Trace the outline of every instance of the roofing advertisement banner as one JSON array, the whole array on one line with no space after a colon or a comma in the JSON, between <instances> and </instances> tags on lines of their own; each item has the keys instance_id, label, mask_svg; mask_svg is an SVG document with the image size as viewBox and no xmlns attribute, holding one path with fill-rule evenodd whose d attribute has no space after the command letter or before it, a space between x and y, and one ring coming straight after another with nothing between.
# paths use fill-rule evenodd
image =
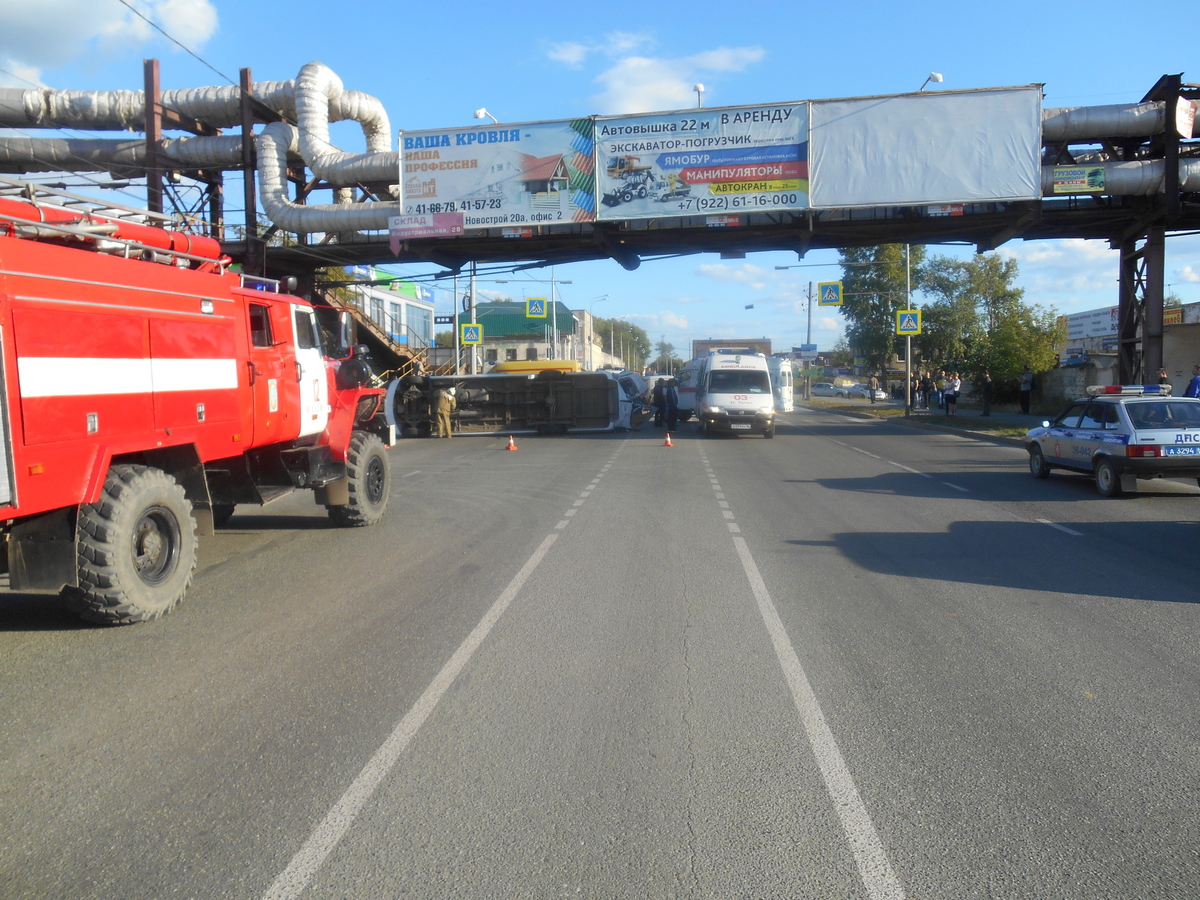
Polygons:
<instances>
[{"instance_id":1,"label":"roofing advertisement banner","mask_svg":"<svg viewBox=\"0 0 1200 900\"><path fill-rule=\"evenodd\" d=\"M593 221L595 209L593 181L592 119L577 120L488 126L404 133L402 137L404 217L391 229L393 240L450 233L456 222L461 230ZM409 231L404 220L411 217L431 217L426 228L416 219Z\"/></svg>"},{"instance_id":2,"label":"roofing advertisement banner","mask_svg":"<svg viewBox=\"0 0 1200 900\"><path fill-rule=\"evenodd\" d=\"M818 209L1027 200L1041 199L1041 87L1036 85L1025 87L917 93L811 103L812 206Z\"/></svg>"},{"instance_id":3,"label":"roofing advertisement banner","mask_svg":"<svg viewBox=\"0 0 1200 900\"><path fill-rule=\"evenodd\" d=\"M808 135L808 107L805 102L739 107L725 107L595 119L597 196L600 201L598 219L619 220L714 213L761 212L807 209L809 202L807 149Z\"/></svg>"}]
</instances>

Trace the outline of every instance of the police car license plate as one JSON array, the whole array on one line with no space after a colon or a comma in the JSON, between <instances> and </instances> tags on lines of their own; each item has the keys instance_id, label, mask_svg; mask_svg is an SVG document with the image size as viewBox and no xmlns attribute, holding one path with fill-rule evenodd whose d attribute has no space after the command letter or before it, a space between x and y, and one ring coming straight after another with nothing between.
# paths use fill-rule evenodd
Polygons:
<instances>
[{"instance_id":1,"label":"police car license plate","mask_svg":"<svg viewBox=\"0 0 1200 900\"><path fill-rule=\"evenodd\" d=\"M752 426L748 423L733 423L729 426L733 430L750 430ZM1194 449L1192 448L1185 448L1188 449Z\"/></svg>"},{"instance_id":2,"label":"police car license plate","mask_svg":"<svg viewBox=\"0 0 1200 900\"><path fill-rule=\"evenodd\" d=\"M1200 446L1168 446L1163 448L1164 455L1169 456L1196 456L1200 455Z\"/></svg>"}]
</instances>

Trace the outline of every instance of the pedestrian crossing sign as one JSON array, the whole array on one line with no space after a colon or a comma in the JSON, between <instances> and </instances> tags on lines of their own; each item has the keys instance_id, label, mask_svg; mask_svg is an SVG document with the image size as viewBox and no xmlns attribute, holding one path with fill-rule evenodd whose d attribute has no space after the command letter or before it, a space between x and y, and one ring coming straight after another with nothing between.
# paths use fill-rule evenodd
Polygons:
<instances>
[{"instance_id":1,"label":"pedestrian crossing sign","mask_svg":"<svg viewBox=\"0 0 1200 900\"><path fill-rule=\"evenodd\" d=\"M535 318L543 318L547 317L547 298L541 297L531 297L526 299L526 317Z\"/></svg>"},{"instance_id":2,"label":"pedestrian crossing sign","mask_svg":"<svg viewBox=\"0 0 1200 900\"><path fill-rule=\"evenodd\" d=\"M460 325L461 332L460 343L463 345L478 345L483 343L483 330L481 324L464 323Z\"/></svg>"},{"instance_id":3,"label":"pedestrian crossing sign","mask_svg":"<svg viewBox=\"0 0 1200 900\"><path fill-rule=\"evenodd\" d=\"M899 310L896 312L897 320L896 335L920 335L922 331L921 310Z\"/></svg>"},{"instance_id":4,"label":"pedestrian crossing sign","mask_svg":"<svg viewBox=\"0 0 1200 900\"><path fill-rule=\"evenodd\" d=\"M843 302L843 286L841 281L818 283L818 306L841 306Z\"/></svg>"}]
</instances>

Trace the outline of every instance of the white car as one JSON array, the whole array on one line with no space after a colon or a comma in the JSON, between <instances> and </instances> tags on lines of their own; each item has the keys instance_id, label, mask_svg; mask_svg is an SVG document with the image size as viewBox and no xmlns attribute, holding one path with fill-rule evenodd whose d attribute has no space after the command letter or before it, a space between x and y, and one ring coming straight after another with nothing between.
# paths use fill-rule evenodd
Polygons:
<instances>
[{"instance_id":1,"label":"white car","mask_svg":"<svg viewBox=\"0 0 1200 900\"><path fill-rule=\"evenodd\" d=\"M815 397L830 397L845 398L847 395L847 390L837 386L832 383L821 382L819 383L814 383L811 388L811 395Z\"/></svg>"},{"instance_id":2,"label":"white car","mask_svg":"<svg viewBox=\"0 0 1200 900\"><path fill-rule=\"evenodd\" d=\"M862 399L871 399L871 390L868 384L855 384L850 386L848 396L853 398ZM888 395L881 389L874 389L875 400L888 400Z\"/></svg>"}]
</instances>

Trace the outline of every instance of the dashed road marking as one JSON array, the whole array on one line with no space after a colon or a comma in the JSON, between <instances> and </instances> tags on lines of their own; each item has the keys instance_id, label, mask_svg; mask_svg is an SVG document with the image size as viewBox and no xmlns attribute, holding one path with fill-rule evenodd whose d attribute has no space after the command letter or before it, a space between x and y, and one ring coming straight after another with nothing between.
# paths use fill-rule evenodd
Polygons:
<instances>
[{"instance_id":1,"label":"dashed road marking","mask_svg":"<svg viewBox=\"0 0 1200 900\"><path fill-rule=\"evenodd\" d=\"M1043 518L1039 518L1035 521L1044 524L1073 536L1084 536L1083 533L1074 530L1060 524L1055 523Z\"/></svg>"}]
</instances>

